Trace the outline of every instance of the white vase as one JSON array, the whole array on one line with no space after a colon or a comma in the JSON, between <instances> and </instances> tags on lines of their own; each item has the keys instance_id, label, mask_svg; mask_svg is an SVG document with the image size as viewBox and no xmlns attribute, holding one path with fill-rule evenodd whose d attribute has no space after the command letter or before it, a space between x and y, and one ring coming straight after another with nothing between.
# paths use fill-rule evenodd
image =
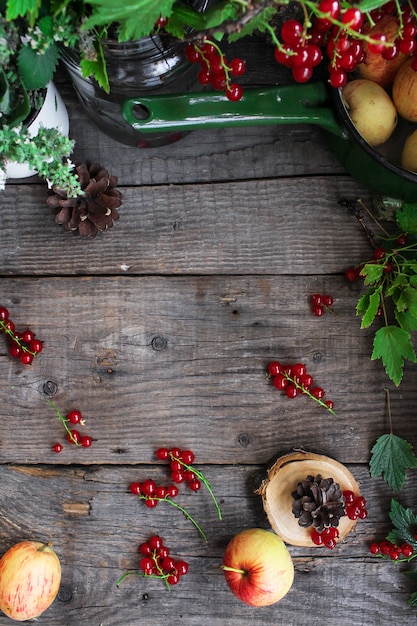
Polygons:
<instances>
[{"instance_id":1,"label":"white vase","mask_svg":"<svg viewBox=\"0 0 417 626\"><path fill-rule=\"evenodd\" d=\"M63 135L68 136L69 130L69 118L66 106L56 88L53 82L49 82L46 88L46 93L43 105L34 119L28 126L28 131L31 136L36 136L41 125L47 128L57 128ZM36 174L36 170L30 168L25 163L7 162L5 169L7 178L18 179L26 178Z\"/></svg>"}]
</instances>

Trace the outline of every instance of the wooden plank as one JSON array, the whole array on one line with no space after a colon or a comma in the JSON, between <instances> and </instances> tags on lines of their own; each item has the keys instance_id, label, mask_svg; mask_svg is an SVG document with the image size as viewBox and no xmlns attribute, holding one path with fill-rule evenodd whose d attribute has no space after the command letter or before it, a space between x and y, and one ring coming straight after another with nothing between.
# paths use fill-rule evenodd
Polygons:
<instances>
[{"instance_id":1,"label":"wooden plank","mask_svg":"<svg viewBox=\"0 0 417 626\"><path fill-rule=\"evenodd\" d=\"M345 462L367 462L372 442L388 429L384 388L390 385L380 362L370 360L375 326L363 331L354 312L359 293L356 285L348 285L341 276L151 277L3 278L3 301L19 331L29 325L46 344L32 366L22 366L7 355L5 337L1 337L0 375L5 391L0 411L2 422L2 461L25 463L147 463L162 435L199 448L202 462L224 463L265 461L278 450L299 447L330 450ZM274 358L291 363L301 360L335 403L336 419L304 397L289 400L269 385L265 377L267 363ZM89 450L67 447L59 456L51 453L51 446L63 437L63 428L47 402L51 398L63 413L78 407L88 419L86 429L94 438L94 445ZM396 434L416 440L417 424L410 419L417 401L416 365L407 365L401 391L391 390ZM309 296L316 291L334 294L336 314L317 318L310 313Z\"/></svg>"},{"instance_id":2,"label":"wooden plank","mask_svg":"<svg viewBox=\"0 0 417 626\"><path fill-rule=\"evenodd\" d=\"M353 473L360 481L370 514L368 519L358 522L355 530L331 552L320 548L289 548L295 567L295 583L287 595L280 603L261 609L250 608L235 598L226 586L220 567L224 550L231 537L245 527L269 527L257 496L252 493L254 472L263 472L262 466L201 466L221 504L224 517L219 521L213 504L205 489L196 494L182 489L178 500L203 526L209 540L206 544L187 519L172 506L160 503L156 509L148 509L127 490L131 481L150 477L163 482L167 475L165 468L148 466L137 468L62 468L13 466L1 465L0 472L3 496L0 506L0 548L2 553L17 541L31 539L52 542L62 564L62 585L58 598L40 620L46 626L73 626L97 624L116 626L160 625L173 622L173 616L187 626L198 626L208 619L217 626L232 624L274 626L278 623L295 626L303 622L308 611L310 624L319 626L323 620L343 626L363 626L365 616L380 626L392 625L392 614L401 615L401 623L412 624L416 613L406 603L413 586L395 564L380 561L368 553L369 540L383 538L389 529L387 514L390 499L387 493L381 497L381 484L370 478L364 467L350 466ZM161 581L129 577L117 589L116 582L122 574L138 567L138 545L157 532L161 535L175 557L185 559L190 565L190 572L169 592ZM402 497L413 500L412 485L408 482ZM0 626L7 626L9 619L0 615Z\"/></svg>"},{"instance_id":3,"label":"wooden plank","mask_svg":"<svg viewBox=\"0 0 417 626\"><path fill-rule=\"evenodd\" d=\"M370 248L355 218L337 202L344 197L352 199L361 197L371 206L370 195L348 176L253 180L205 185L172 185L152 187L122 187L124 202L120 210L121 219L108 232L99 234L95 240L76 238L56 224L45 202L46 186L9 185L0 198L0 261L3 275L127 274L308 274L341 273L345 268L369 258Z\"/></svg>"}]
</instances>

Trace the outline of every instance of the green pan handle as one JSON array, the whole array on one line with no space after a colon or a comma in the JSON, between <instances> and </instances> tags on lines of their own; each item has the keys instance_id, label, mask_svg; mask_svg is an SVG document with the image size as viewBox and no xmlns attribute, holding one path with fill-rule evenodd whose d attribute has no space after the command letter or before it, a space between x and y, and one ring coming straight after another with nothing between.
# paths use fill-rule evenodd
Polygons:
<instances>
[{"instance_id":1,"label":"green pan handle","mask_svg":"<svg viewBox=\"0 0 417 626\"><path fill-rule=\"evenodd\" d=\"M217 92L203 92L172 95L161 95L126 99L122 104L122 116L135 130L145 133L167 131L171 132L214 128L303 123L316 125L340 137L344 137L343 132L335 117L329 102L329 96L326 86L322 81L312 83L261 88L245 88L242 99L236 102L229 101L224 94ZM136 107L146 116L141 120L135 112Z\"/></svg>"}]
</instances>

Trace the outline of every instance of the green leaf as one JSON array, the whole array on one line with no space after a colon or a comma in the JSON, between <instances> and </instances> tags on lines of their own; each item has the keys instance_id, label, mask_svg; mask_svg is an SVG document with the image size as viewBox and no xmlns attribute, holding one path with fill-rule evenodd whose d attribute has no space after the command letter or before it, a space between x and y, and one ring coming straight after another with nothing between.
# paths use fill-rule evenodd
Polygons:
<instances>
[{"instance_id":1,"label":"green leaf","mask_svg":"<svg viewBox=\"0 0 417 626\"><path fill-rule=\"evenodd\" d=\"M38 53L28 46L22 46L19 52L18 59L19 70L23 83L28 90L33 90L45 87L52 78L58 62L59 52L57 46L51 44L43 54Z\"/></svg>"},{"instance_id":2,"label":"green leaf","mask_svg":"<svg viewBox=\"0 0 417 626\"><path fill-rule=\"evenodd\" d=\"M417 528L417 518L414 514L411 509L403 507L400 503L393 499L391 501L391 509L389 515L394 527L390 534L387 538L394 543L402 543L406 542L411 544L415 548L417 548L417 541L414 536Z\"/></svg>"},{"instance_id":3,"label":"green leaf","mask_svg":"<svg viewBox=\"0 0 417 626\"><path fill-rule=\"evenodd\" d=\"M370 326L374 320L377 314L380 303L380 294L382 290L382 286L380 286L372 293L368 293L368 305L365 311L364 310L361 326L362 329Z\"/></svg>"},{"instance_id":4,"label":"green leaf","mask_svg":"<svg viewBox=\"0 0 417 626\"><path fill-rule=\"evenodd\" d=\"M411 314L415 317L417 317L417 289L411 286L409 286L402 289L398 297L395 302L397 309L400 311L410 310Z\"/></svg>"},{"instance_id":5,"label":"green leaf","mask_svg":"<svg viewBox=\"0 0 417 626\"><path fill-rule=\"evenodd\" d=\"M24 16L28 13L38 12L42 2L42 0L8 0L6 16L7 20L11 21L15 19L20 16Z\"/></svg>"},{"instance_id":6,"label":"green leaf","mask_svg":"<svg viewBox=\"0 0 417 626\"><path fill-rule=\"evenodd\" d=\"M403 375L404 357L412 362L416 362L416 355L411 340L410 333L403 329L396 326L390 325L379 329L374 336L373 349L371 360L381 358L387 374L397 387L400 383Z\"/></svg>"},{"instance_id":7,"label":"green leaf","mask_svg":"<svg viewBox=\"0 0 417 626\"><path fill-rule=\"evenodd\" d=\"M396 213L396 219L397 223L402 231L408 233L417 233L417 204L413 203L404 203L400 210L399 208Z\"/></svg>"},{"instance_id":8,"label":"green leaf","mask_svg":"<svg viewBox=\"0 0 417 626\"><path fill-rule=\"evenodd\" d=\"M417 459L410 444L405 440L393 434L384 434L378 438L371 450L370 467L370 472L372 477L382 476L383 478L394 491L400 491L404 483L406 476L406 470L417 467Z\"/></svg>"},{"instance_id":9,"label":"green leaf","mask_svg":"<svg viewBox=\"0 0 417 626\"><path fill-rule=\"evenodd\" d=\"M249 21L239 32L231 34L228 38L229 43L232 43L237 40L245 36L249 36L254 34L254 32L258 31L262 33L268 29L268 25L270 21L276 14L276 8L272 7L267 7L256 16Z\"/></svg>"},{"instance_id":10,"label":"green leaf","mask_svg":"<svg viewBox=\"0 0 417 626\"><path fill-rule=\"evenodd\" d=\"M384 269L383 265L376 263L369 263L365 264L361 270L360 274L364 279L364 284L366 285L375 284L381 279Z\"/></svg>"},{"instance_id":11,"label":"green leaf","mask_svg":"<svg viewBox=\"0 0 417 626\"><path fill-rule=\"evenodd\" d=\"M83 77L85 78L93 76L102 89L109 94L110 88L106 65L103 52L101 45L97 51L97 59L94 61L83 58L81 60L80 65L82 72Z\"/></svg>"},{"instance_id":12,"label":"green leaf","mask_svg":"<svg viewBox=\"0 0 417 626\"><path fill-rule=\"evenodd\" d=\"M400 327L409 332L417 331L417 318L412 315L410 311L401 311L395 310L394 313L397 321Z\"/></svg>"}]
</instances>

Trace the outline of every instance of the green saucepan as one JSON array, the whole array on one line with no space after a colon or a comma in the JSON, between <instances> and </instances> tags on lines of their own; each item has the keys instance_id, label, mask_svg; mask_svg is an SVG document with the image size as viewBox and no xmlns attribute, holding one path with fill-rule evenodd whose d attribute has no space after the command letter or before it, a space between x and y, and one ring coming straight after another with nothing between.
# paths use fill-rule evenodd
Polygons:
<instances>
[{"instance_id":1,"label":"green saucepan","mask_svg":"<svg viewBox=\"0 0 417 626\"><path fill-rule=\"evenodd\" d=\"M365 141L355 128L343 103L340 90L328 88L324 81L303 84L256 88L245 88L243 98L237 102L230 102L223 93L215 92L204 92L131 98L124 101L122 107L122 115L129 124L142 134L165 131L171 132L229 127L302 123L316 125L324 129L330 147L346 170L366 187L377 193L410 202L417 202L417 174L405 170L389 161Z\"/></svg>"}]
</instances>

